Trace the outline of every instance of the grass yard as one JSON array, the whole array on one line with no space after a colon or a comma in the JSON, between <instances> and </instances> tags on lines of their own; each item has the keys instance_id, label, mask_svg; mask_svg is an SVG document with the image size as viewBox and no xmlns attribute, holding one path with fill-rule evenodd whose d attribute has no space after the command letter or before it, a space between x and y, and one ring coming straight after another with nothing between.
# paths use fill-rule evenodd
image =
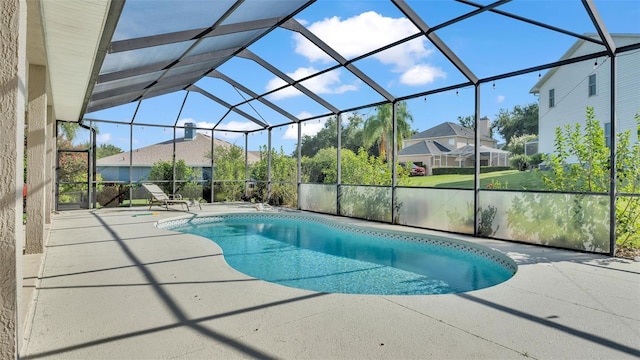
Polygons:
<instances>
[{"instance_id":1,"label":"grass yard","mask_svg":"<svg viewBox=\"0 0 640 360\"><path fill-rule=\"evenodd\" d=\"M481 188L485 188L492 184L498 182L505 188L516 190L523 190L521 189L533 190L544 189L542 178L542 174L538 171L531 171L523 172L515 170L502 171L480 174L480 184ZM429 187L462 188L470 189L473 188L474 175L468 175L446 174L448 175L437 175L418 177L411 177L400 181L399 185L404 186Z\"/></svg>"}]
</instances>

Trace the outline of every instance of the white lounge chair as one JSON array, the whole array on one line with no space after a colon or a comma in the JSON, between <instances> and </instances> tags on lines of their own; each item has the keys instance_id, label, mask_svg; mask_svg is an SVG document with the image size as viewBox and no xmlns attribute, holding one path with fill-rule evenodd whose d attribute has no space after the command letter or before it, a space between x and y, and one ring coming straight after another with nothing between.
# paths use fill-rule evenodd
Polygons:
<instances>
[{"instance_id":1,"label":"white lounge chair","mask_svg":"<svg viewBox=\"0 0 640 360\"><path fill-rule=\"evenodd\" d=\"M178 204L187 206L187 211L189 211L189 201L183 200L181 194L173 194L171 197L164 192L161 188L154 184L144 183L142 185L150 194L149 202L150 204L149 210L155 204L163 206L169 211L169 205L174 204Z\"/></svg>"}]
</instances>

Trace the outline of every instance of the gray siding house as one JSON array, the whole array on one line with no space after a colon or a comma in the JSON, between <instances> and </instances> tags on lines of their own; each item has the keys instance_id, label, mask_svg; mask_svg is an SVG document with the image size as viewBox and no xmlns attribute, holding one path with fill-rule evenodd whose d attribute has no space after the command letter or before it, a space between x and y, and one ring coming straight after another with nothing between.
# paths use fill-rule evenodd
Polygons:
<instances>
[{"instance_id":1,"label":"gray siding house","mask_svg":"<svg viewBox=\"0 0 640 360\"><path fill-rule=\"evenodd\" d=\"M128 152L124 152L99 159L96 161L97 173L101 175L104 182L129 182L130 153L132 160L132 182L146 181L154 164L160 161L171 161L173 152L173 140L166 141ZM199 169L200 179L193 180L209 180L211 176L211 160L205 156L211 151L211 137L197 132L191 136L187 131L185 138L176 139L175 145L176 161L184 160L186 165L194 169ZM259 160L259 151L249 151L247 157L250 164ZM219 139L214 139L214 146L230 147L235 145Z\"/></svg>"}]
</instances>

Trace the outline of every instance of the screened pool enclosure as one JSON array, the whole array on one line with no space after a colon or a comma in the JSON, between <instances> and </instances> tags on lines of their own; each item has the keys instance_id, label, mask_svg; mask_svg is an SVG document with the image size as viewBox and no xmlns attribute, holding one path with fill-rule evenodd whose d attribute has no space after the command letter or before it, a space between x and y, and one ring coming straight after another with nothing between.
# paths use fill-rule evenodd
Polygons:
<instances>
[{"instance_id":1,"label":"screened pool enclosure","mask_svg":"<svg viewBox=\"0 0 640 360\"><path fill-rule=\"evenodd\" d=\"M640 25L613 16L621 11L637 12L638 3L627 1L378 1L154 1L112 1L79 124L58 120L56 209L143 206L148 196L140 184L153 181L165 190L202 203L248 201L409 226L593 252L614 254L617 247L640 243L640 151L638 147L640 98ZM425 176L414 176L413 165L424 168Z\"/></svg>"}]
</instances>

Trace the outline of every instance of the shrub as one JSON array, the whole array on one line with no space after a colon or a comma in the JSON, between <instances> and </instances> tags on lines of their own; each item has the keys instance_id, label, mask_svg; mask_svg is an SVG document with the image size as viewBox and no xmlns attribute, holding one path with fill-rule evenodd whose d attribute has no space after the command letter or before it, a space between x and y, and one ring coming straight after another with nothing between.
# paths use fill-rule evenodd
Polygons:
<instances>
[{"instance_id":1,"label":"shrub","mask_svg":"<svg viewBox=\"0 0 640 360\"><path fill-rule=\"evenodd\" d=\"M548 169L543 176L545 190L557 192L570 192L575 194L550 195L529 193L520 198L515 198L507 220L514 229L534 229L529 233L537 233L549 243L566 247L592 251L608 248L609 216L608 197L604 196L610 191L610 150L607 146L603 128L595 118L593 108L587 106L585 125L576 124L556 128L555 150L546 160ZM640 144L631 142L631 130L616 134L616 185L618 193L636 194L640 186L640 177L637 170L640 166ZM615 215L616 219L615 235L619 247L637 247L640 243L640 197L619 197L616 203ZM537 212L535 218L528 216L528 209L542 209ZM531 235L524 233L515 235L521 239ZM601 196L588 195L583 193L601 193ZM636 115L636 121L640 127L640 115Z\"/></svg>"},{"instance_id":2,"label":"shrub","mask_svg":"<svg viewBox=\"0 0 640 360\"><path fill-rule=\"evenodd\" d=\"M513 156L510 160L511 168L521 171L524 171L529 169L531 165L531 161L530 157L522 154L521 154Z\"/></svg>"},{"instance_id":3,"label":"shrub","mask_svg":"<svg viewBox=\"0 0 640 360\"><path fill-rule=\"evenodd\" d=\"M541 153L537 153L530 156L530 163L529 163L532 168L537 168L539 164L540 164L544 161L545 157L545 155Z\"/></svg>"}]
</instances>

